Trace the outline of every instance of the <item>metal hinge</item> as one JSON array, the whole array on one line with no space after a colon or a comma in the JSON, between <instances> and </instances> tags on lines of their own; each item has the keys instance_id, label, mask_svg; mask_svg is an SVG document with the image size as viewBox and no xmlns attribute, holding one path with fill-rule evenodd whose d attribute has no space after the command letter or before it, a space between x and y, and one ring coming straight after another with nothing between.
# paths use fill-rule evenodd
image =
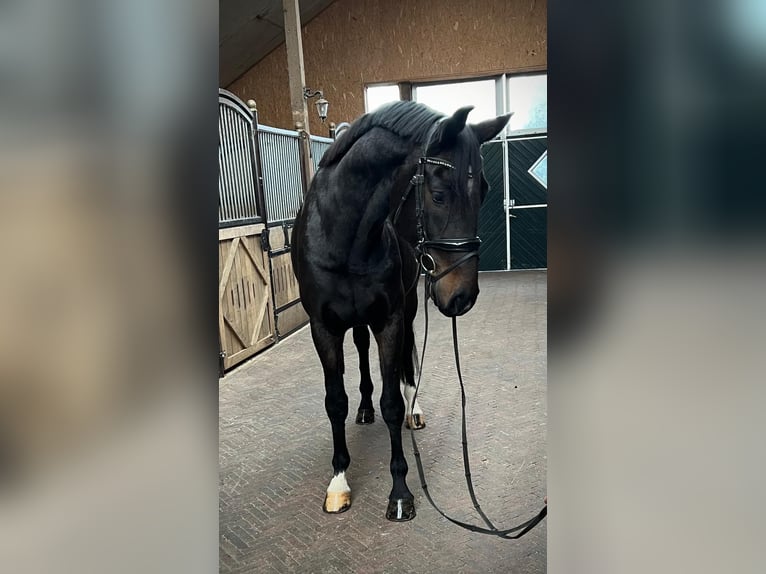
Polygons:
<instances>
[{"instance_id":1,"label":"metal hinge","mask_svg":"<svg viewBox=\"0 0 766 574\"><path fill-rule=\"evenodd\" d=\"M269 230L265 228L262 232L261 237L261 246L263 251L269 251L270 249L269 234Z\"/></svg>"},{"instance_id":2,"label":"metal hinge","mask_svg":"<svg viewBox=\"0 0 766 574\"><path fill-rule=\"evenodd\" d=\"M505 199L504 202L504 207L507 213L510 218L516 218L517 216L509 212L515 207L515 199Z\"/></svg>"},{"instance_id":3,"label":"metal hinge","mask_svg":"<svg viewBox=\"0 0 766 574\"><path fill-rule=\"evenodd\" d=\"M223 376L225 372L224 362L227 355L225 351L220 351L218 357L219 362L218 366L219 374L219 378Z\"/></svg>"}]
</instances>

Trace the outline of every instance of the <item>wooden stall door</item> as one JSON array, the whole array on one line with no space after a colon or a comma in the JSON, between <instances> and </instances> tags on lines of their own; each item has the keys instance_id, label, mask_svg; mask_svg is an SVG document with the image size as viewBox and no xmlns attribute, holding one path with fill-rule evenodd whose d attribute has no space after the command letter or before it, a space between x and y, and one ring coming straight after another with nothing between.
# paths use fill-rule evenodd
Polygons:
<instances>
[{"instance_id":1,"label":"wooden stall door","mask_svg":"<svg viewBox=\"0 0 766 574\"><path fill-rule=\"evenodd\" d=\"M290 252L293 227L293 221L282 224L282 226L269 228L269 240L271 247L270 255L271 259L276 328L279 338L283 337L293 332L308 323L308 317L301 303L299 289L293 270Z\"/></svg>"},{"instance_id":2,"label":"wooden stall door","mask_svg":"<svg viewBox=\"0 0 766 574\"><path fill-rule=\"evenodd\" d=\"M274 316L269 269L268 253L262 247L261 236L265 227L261 224L219 230L219 325L221 345L224 353L224 368L228 369L275 342Z\"/></svg>"}]
</instances>

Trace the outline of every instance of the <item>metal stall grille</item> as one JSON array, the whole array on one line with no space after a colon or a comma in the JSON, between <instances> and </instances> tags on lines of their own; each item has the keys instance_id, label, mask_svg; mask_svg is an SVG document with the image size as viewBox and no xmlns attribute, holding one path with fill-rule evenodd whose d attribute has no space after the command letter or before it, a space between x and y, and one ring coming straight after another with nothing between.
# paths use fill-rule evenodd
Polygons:
<instances>
[{"instance_id":1,"label":"metal stall grille","mask_svg":"<svg viewBox=\"0 0 766 574\"><path fill-rule=\"evenodd\" d=\"M318 165L323 155L333 142L332 139L319 136L313 136L312 134L310 143L313 163L315 172L318 168Z\"/></svg>"},{"instance_id":2,"label":"metal stall grille","mask_svg":"<svg viewBox=\"0 0 766 574\"><path fill-rule=\"evenodd\" d=\"M300 165L299 136L297 132L268 126L258 125L258 135L263 173L266 213L269 226L277 225L293 220L302 202L302 194ZM311 136L310 143L314 167L315 171L321 158L332 143L332 139L319 136Z\"/></svg>"},{"instance_id":3,"label":"metal stall grille","mask_svg":"<svg viewBox=\"0 0 766 574\"><path fill-rule=\"evenodd\" d=\"M225 98L219 96L219 226L223 227L260 222L263 218L258 202L256 165L252 138L253 120L250 114L233 105Z\"/></svg>"},{"instance_id":4,"label":"metal stall grille","mask_svg":"<svg viewBox=\"0 0 766 574\"><path fill-rule=\"evenodd\" d=\"M263 174L263 182L267 221L270 226L294 219L302 201L302 191L299 144L297 132L259 125L258 134Z\"/></svg>"}]
</instances>

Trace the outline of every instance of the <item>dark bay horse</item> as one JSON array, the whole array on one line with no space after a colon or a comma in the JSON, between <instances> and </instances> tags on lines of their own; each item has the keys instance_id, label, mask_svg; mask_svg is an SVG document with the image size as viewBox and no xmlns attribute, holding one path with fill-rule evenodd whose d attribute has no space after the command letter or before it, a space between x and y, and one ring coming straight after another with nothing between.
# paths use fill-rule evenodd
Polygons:
<instances>
[{"instance_id":1,"label":"dark bay horse","mask_svg":"<svg viewBox=\"0 0 766 574\"><path fill-rule=\"evenodd\" d=\"M371 422L374 415L368 355L370 328L378 345L382 383L380 408L390 434L392 487L385 517L402 522L415 516L414 498L406 483L407 466L402 447L401 427L406 415L400 380L404 382L404 397L411 402L414 388L412 353L414 342L412 325L417 309L416 286L421 263L434 279L430 297L445 316L466 314L478 297L478 213L488 187L482 172L480 144L493 138L507 124L509 114L470 126L465 122L472 107L464 107L447 117L414 102L396 102L359 118L325 153L295 222L292 252L293 267L299 284L302 303L309 316L313 341L323 369L326 395L325 406L333 431L333 473L322 508L329 513L343 512L351 506L351 491L344 474L350 462L344 433L349 401L344 388L343 338L350 328L360 354L361 400L356 422ZM409 405L417 415L412 426L423 426L421 410Z\"/></svg>"}]
</instances>

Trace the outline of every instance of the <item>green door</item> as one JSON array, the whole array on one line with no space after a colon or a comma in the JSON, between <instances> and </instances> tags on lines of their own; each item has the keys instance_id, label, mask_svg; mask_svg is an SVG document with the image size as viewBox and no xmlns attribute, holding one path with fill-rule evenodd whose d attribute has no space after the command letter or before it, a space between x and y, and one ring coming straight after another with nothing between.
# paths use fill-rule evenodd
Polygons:
<instances>
[{"instance_id":1,"label":"green door","mask_svg":"<svg viewBox=\"0 0 766 574\"><path fill-rule=\"evenodd\" d=\"M547 136L508 140L509 189L510 245L511 269L524 269L547 268Z\"/></svg>"},{"instance_id":2,"label":"green door","mask_svg":"<svg viewBox=\"0 0 766 574\"><path fill-rule=\"evenodd\" d=\"M479 269L483 271L492 270L507 270L507 262L506 210L504 204L503 141L492 141L482 145L483 165L483 171L489 185L489 191L481 207L479 219L479 235L483 241L480 250Z\"/></svg>"}]
</instances>

